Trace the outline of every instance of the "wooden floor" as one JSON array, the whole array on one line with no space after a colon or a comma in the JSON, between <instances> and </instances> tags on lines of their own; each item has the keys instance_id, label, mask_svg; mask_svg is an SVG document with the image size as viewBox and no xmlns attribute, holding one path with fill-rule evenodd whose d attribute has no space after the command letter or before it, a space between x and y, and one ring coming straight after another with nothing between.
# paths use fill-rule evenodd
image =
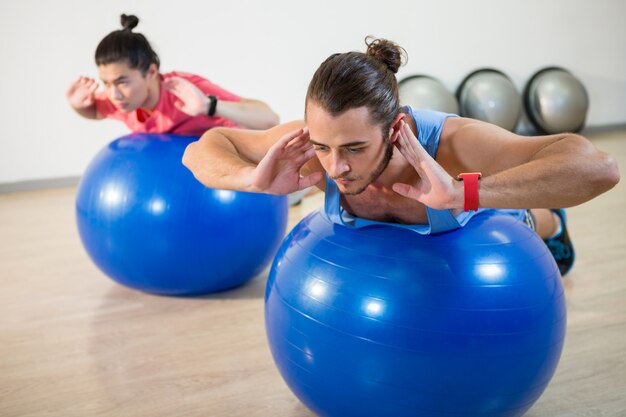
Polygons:
<instances>
[{"instance_id":1,"label":"wooden floor","mask_svg":"<svg viewBox=\"0 0 626 417\"><path fill-rule=\"evenodd\" d=\"M276 370L266 343L263 319L263 298L266 273L238 290L200 298L172 298L149 295L124 288L107 278L92 264L80 245L74 221L74 189L56 190L0 195L0 416L206 416L251 417L312 416L289 391ZM626 178L614 190L590 202L569 210L570 231L577 248L577 262L572 273L564 280L568 304L568 331L563 355L555 377L538 403L528 412L527 417L626 416ZM614 155L626 177L626 131L594 134L593 143ZM302 205L290 210L290 226L322 202L320 194L307 197Z\"/></svg>"}]
</instances>

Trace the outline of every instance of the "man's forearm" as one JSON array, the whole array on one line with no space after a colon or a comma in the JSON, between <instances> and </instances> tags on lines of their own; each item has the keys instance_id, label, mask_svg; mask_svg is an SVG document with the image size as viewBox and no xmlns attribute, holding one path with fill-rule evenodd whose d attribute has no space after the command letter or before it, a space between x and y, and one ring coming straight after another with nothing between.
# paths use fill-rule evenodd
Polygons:
<instances>
[{"instance_id":1,"label":"man's forearm","mask_svg":"<svg viewBox=\"0 0 626 417\"><path fill-rule=\"evenodd\" d=\"M619 171L615 161L611 156L596 149L585 139L577 135L566 134L564 138L542 149L529 162L483 178L479 182L479 206L493 208L550 208L574 206L585 202L612 188L619 180Z\"/></svg>"},{"instance_id":2,"label":"man's forearm","mask_svg":"<svg viewBox=\"0 0 626 417\"><path fill-rule=\"evenodd\" d=\"M216 109L216 116L226 118L239 125L252 129L268 129L278 124L279 120L278 116L263 102L255 100L245 100L240 102L218 101Z\"/></svg>"},{"instance_id":3,"label":"man's forearm","mask_svg":"<svg viewBox=\"0 0 626 417\"><path fill-rule=\"evenodd\" d=\"M83 117L87 118L88 119L98 119L96 106L97 105L93 104L91 106L84 108L82 108L78 109L70 105L74 111Z\"/></svg>"}]
</instances>

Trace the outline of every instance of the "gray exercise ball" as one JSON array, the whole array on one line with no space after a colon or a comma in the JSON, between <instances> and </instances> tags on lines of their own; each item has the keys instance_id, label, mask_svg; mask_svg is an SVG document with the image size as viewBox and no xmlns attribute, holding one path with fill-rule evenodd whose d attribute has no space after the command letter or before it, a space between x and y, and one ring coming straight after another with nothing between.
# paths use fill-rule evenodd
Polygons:
<instances>
[{"instance_id":1,"label":"gray exercise ball","mask_svg":"<svg viewBox=\"0 0 626 417\"><path fill-rule=\"evenodd\" d=\"M399 90L400 100L403 105L409 105L414 108L427 109L449 113L458 114L459 110L457 99L439 80L425 75L413 75L400 81L398 86Z\"/></svg>"},{"instance_id":2,"label":"gray exercise ball","mask_svg":"<svg viewBox=\"0 0 626 417\"><path fill-rule=\"evenodd\" d=\"M460 85L457 91L457 96L460 106L461 116L482 120L499 126L510 131L514 130L521 114L522 104L521 97L511 79L503 73L494 69L484 68L473 72L466 77Z\"/></svg>"},{"instance_id":3,"label":"gray exercise ball","mask_svg":"<svg viewBox=\"0 0 626 417\"><path fill-rule=\"evenodd\" d=\"M524 95L525 108L530 120L538 130L544 133L577 132L583 129L589 105L588 93L582 83L567 70L556 67L549 67L539 71L530 79L525 88Z\"/></svg>"}]
</instances>

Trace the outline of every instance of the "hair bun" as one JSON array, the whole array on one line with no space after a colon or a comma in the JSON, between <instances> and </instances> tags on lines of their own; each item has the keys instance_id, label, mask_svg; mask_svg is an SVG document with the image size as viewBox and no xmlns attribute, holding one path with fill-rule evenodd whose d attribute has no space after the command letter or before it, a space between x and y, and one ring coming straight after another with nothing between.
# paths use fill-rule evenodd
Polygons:
<instances>
[{"instance_id":1,"label":"hair bun","mask_svg":"<svg viewBox=\"0 0 626 417\"><path fill-rule=\"evenodd\" d=\"M136 16L132 15L128 15L122 14L121 17L121 24L123 28L123 30L128 30L130 31L138 25L139 20Z\"/></svg>"},{"instance_id":2,"label":"hair bun","mask_svg":"<svg viewBox=\"0 0 626 417\"><path fill-rule=\"evenodd\" d=\"M384 39L368 36L365 40L367 47L366 55L371 56L384 63L394 74L398 72L399 67L404 63L403 59L406 55L406 51L398 45L391 41Z\"/></svg>"}]
</instances>

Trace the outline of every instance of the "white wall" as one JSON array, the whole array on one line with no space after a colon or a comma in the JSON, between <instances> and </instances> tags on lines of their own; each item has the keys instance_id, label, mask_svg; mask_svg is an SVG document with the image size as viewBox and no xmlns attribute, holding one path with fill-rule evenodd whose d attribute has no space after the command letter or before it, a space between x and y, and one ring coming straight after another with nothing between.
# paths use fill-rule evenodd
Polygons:
<instances>
[{"instance_id":1,"label":"white wall","mask_svg":"<svg viewBox=\"0 0 626 417\"><path fill-rule=\"evenodd\" d=\"M108 0L104 2L60 0L47 2L31 0L19 1L0 0L0 183L79 175L96 152L114 138L127 132L125 126L115 121L87 121L74 114L64 100L64 90L77 75L97 76L92 54L103 35L118 28L120 13L135 14L141 19L137 30L146 35L161 57L163 71L177 69L198 73L242 96L264 99L279 113L283 121L302 117L304 96L309 79L321 61L331 53L364 48L363 37L370 34L395 40L409 52L409 64L400 70L399 78L418 72L436 76L453 91L470 71L483 66L495 67L507 73L520 88L537 69L549 65L566 67L582 80L590 94L591 105L588 117L588 126L626 123L626 3L621 0L528 0L524 1L480 0L382 1L358 0L278 1L192 1Z\"/></svg>"}]
</instances>

